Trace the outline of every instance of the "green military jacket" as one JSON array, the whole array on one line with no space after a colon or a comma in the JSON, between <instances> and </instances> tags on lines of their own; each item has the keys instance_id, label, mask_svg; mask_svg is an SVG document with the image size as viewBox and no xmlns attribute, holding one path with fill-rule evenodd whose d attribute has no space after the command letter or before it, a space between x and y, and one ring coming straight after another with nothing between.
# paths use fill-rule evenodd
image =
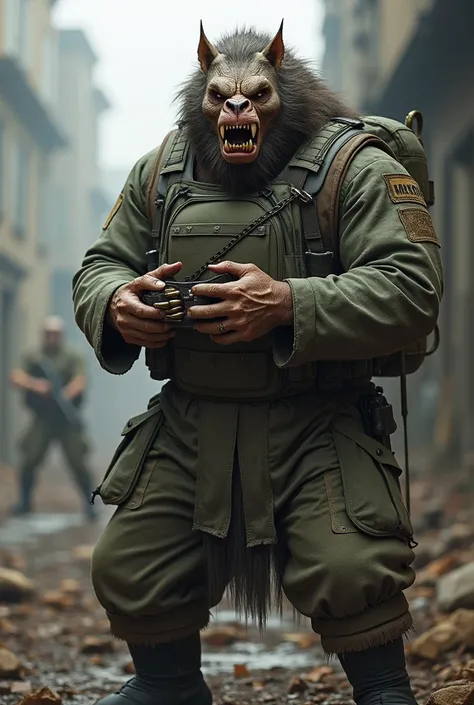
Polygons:
<instances>
[{"instance_id":1,"label":"green military jacket","mask_svg":"<svg viewBox=\"0 0 474 705\"><path fill-rule=\"evenodd\" d=\"M34 377L38 375L37 362L42 359L46 359L63 381L65 386L74 378L85 374L85 367L83 358L77 351L66 345L62 345L56 350L41 350L36 352L32 352L25 355L20 366L23 371L27 374Z\"/></svg>"},{"instance_id":2,"label":"green military jacket","mask_svg":"<svg viewBox=\"0 0 474 705\"><path fill-rule=\"evenodd\" d=\"M393 353L432 331L437 320L443 287L440 247L425 208L419 201L400 203L390 192L391 176L408 174L396 160L374 147L367 147L356 156L346 175L340 198L340 259L345 273L324 278L289 278L293 299L293 326L277 331L273 339L273 363L282 369L322 360L368 360ZM342 414L357 418L353 410L360 391L321 392L314 388L288 398L257 403L195 399L170 382L161 390L160 405L169 436L176 439L176 447L184 464L195 467L197 461L189 449L199 449L199 467L207 469L198 479L195 527L218 536L225 536L230 522L230 475L237 446L245 497L267 497L269 507L272 503L265 468L270 468L274 492L285 494L278 484L285 483L297 461L300 475L291 482L302 482L321 470L331 470L324 458L324 443L320 440ZM72 283L76 320L94 349L102 368L113 374L125 374L139 357L140 348L128 344L104 322L111 296L120 286L147 272L145 252L150 248L150 225L147 213L147 189L157 149L142 157L133 168L99 239L92 245ZM245 509L248 546L276 541L272 512L263 510L264 501L249 502ZM408 205L412 213L424 212L422 220L401 218L400 209ZM361 443L360 422L355 420L354 443ZM313 450L321 454L318 470L310 460ZM368 442L367 453L375 452ZM393 465L391 453L387 461Z\"/></svg>"}]
</instances>

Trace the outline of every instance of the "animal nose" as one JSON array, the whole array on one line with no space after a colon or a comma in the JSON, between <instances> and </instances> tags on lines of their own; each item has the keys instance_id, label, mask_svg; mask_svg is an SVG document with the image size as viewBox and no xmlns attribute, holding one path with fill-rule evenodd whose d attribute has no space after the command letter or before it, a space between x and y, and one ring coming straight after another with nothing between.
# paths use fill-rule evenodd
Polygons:
<instances>
[{"instance_id":1,"label":"animal nose","mask_svg":"<svg viewBox=\"0 0 474 705\"><path fill-rule=\"evenodd\" d=\"M237 115L242 112L249 107L250 101L245 98L240 99L228 99L226 102L226 106L233 112Z\"/></svg>"}]
</instances>

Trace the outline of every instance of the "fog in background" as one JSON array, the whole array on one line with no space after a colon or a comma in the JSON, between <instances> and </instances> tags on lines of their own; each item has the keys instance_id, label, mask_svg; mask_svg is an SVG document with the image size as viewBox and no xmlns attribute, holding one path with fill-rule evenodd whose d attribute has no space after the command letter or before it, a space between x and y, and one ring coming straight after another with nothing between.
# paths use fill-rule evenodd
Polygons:
<instances>
[{"instance_id":1,"label":"fog in background","mask_svg":"<svg viewBox=\"0 0 474 705\"><path fill-rule=\"evenodd\" d=\"M105 92L112 104L112 109L103 119L101 128L100 161L106 167L129 167L141 156L154 147L171 128L175 118L175 107L171 105L178 86L197 64L196 54L199 37L199 21L203 20L205 31L211 41L215 40L223 33L236 27L253 26L273 34L277 31L282 18L285 20L284 37L287 43L297 48L299 55L320 63L323 47L321 34L323 6L313 0L299 0L289 3L285 0L274 0L270 3L241 0L230 2L215 0L173 2L110 0L62 0L57 6L54 17L58 27L80 27L84 29L99 59L96 71L97 83Z\"/></svg>"}]
</instances>

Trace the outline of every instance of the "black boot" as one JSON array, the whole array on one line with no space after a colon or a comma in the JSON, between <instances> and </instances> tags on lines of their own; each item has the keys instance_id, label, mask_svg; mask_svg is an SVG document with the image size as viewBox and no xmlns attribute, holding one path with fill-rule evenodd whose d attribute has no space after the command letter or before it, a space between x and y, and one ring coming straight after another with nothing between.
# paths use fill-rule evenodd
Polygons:
<instances>
[{"instance_id":1,"label":"black boot","mask_svg":"<svg viewBox=\"0 0 474 705\"><path fill-rule=\"evenodd\" d=\"M137 675L126 683L118 693L103 698L95 705L212 705L212 695L202 676L201 670L201 646L199 632L180 641L150 646L146 645L129 646Z\"/></svg>"},{"instance_id":2,"label":"black boot","mask_svg":"<svg viewBox=\"0 0 474 705\"><path fill-rule=\"evenodd\" d=\"M12 507L11 512L13 516L24 516L29 514L32 512L31 497L34 481L34 468L27 467L23 467L20 471L19 491L20 495L18 503Z\"/></svg>"},{"instance_id":3,"label":"black boot","mask_svg":"<svg viewBox=\"0 0 474 705\"><path fill-rule=\"evenodd\" d=\"M353 688L353 697L356 705L417 705L406 668L403 640L401 638L379 647L360 652L350 652L339 656L340 661Z\"/></svg>"}]
</instances>

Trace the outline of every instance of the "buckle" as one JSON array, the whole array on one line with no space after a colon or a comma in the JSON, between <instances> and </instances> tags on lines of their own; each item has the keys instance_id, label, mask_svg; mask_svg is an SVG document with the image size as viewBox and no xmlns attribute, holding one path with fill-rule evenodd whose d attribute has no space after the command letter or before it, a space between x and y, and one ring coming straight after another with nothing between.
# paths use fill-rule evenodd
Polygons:
<instances>
[{"instance_id":1,"label":"buckle","mask_svg":"<svg viewBox=\"0 0 474 705\"><path fill-rule=\"evenodd\" d=\"M304 191L300 190L293 186L292 186L290 190L291 194L296 197L300 199L302 202L307 203L312 202L313 200L312 196L308 193Z\"/></svg>"}]
</instances>

